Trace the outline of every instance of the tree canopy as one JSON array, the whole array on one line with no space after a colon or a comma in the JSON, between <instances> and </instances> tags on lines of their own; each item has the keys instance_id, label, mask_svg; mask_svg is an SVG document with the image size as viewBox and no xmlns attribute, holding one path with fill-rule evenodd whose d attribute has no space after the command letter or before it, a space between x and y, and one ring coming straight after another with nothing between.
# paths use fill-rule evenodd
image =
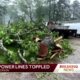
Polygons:
<instances>
[{"instance_id":1,"label":"tree canopy","mask_svg":"<svg viewBox=\"0 0 80 80\"><path fill-rule=\"evenodd\" d=\"M72 18L76 19L80 19L80 15L78 14L80 14L80 10L78 9L80 9L80 5L79 1L75 0L72 5L71 3L70 5L70 0L65 1L67 0L12 0L14 1L10 0L1 0L0 5L0 20L1 24L3 20L2 21L2 17L7 16L9 16L10 19L12 19L12 21L18 20L19 17L23 17L26 21L34 21L38 19L42 19L41 18L45 21L53 20L54 21L66 21L74 19ZM3 19L5 19L4 17Z\"/></svg>"}]
</instances>

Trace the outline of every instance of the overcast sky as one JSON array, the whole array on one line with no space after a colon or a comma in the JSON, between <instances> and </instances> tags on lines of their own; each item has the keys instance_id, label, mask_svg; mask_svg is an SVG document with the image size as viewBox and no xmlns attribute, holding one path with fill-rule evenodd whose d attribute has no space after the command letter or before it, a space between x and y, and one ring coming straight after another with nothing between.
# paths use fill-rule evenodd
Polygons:
<instances>
[{"instance_id":1,"label":"overcast sky","mask_svg":"<svg viewBox=\"0 0 80 80\"><path fill-rule=\"evenodd\" d=\"M76 0L70 0L71 2L72 4L73 2L74 1ZM79 1L80 3L80 0L78 0Z\"/></svg>"},{"instance_id":2,"label":"overcast sky","mask_svg":"<svg viewBox=\"0 0 80 80\"><path fill-rule=\"evenodd\" d=\"M70 1L72 4L74 0L70 0ZM16 0L11 0L11 2L14 2ZM80 3L80 0L78 0L79 1Z\"/></svg>"},{"instance_id":3,"label":"overcast sky","mask_svg":"<svg viewBox=\"0 0 80 80\"><path fill-rule=\"evenodd\" d=\"M10 5L12 5L14 1L17 1L15 0L10 0L9 6ZM72 4L74 0L70 0L71 5ZM5 0L0 0L0 3L3 1ZM78 0L79 1L80 3L80 0Z\"/></svg>"}]
</instances>

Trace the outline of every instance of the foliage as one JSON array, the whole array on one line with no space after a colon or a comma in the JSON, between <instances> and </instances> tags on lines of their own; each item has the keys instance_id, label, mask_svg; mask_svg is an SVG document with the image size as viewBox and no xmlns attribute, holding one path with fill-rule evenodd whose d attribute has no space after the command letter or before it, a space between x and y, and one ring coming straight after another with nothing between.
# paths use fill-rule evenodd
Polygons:
<instances>
[{"instance_id":1,"label":"foliage","mask_svg":"<svg viewBox=\"0 0 80 80\"><path fill-rule=\"evenodd\" d=\"M80 19L80 14L79 16L80 12L80 4L78 0L75 0L72 5L73 15L73 19L78 19L76 20Z\"/></svg>"},{"instance_id":2,"label":"foliage","mask_svg":"<svg viewBox=\"0 0 80 80\"><path fill-rule=\"evenodd\" d=\"M33 42L33 37L37 36L41 38L42 39L48 34L52 36L54 39L58 37L58 33L54 32L49 32L46 26L42 25L37 25L39 24L37 23L42 24L42 21L41 23L36 21L35 23L31 22L26 22L22 19L21 19L17 22L11 23L10 26L6 27L7 26L0 26L0 32L1 30L0 35L0 39L4 40L3 41L4 46L7 48L8 52L8 54L7 52L5 56L4 57L3 53L0 53L1 54L0 57L1 58L3 63L14 63L16 64L21 63L21 59L20 59L18 51L19 49L22 50L23 57L29 62L27 63L35 62L37 61L38 47L39 44L34 41ZM62 44L63 48L65 52L62 54L64 54L63 57L66 55L70 54L71 52L72 54L72 50L70 46L68 41L64 40Z\"/></svg>"},{"instance_id":3,"label":"foliage","mask_svg":"<svg viewBox=\"0 0 80 80\"><path fill-rule=\"evenodd\" d=\"M6 10L6 6L0 5L0 24L1 24L5 23L3 21L5 16L3 15L5 15L7 11Z\"/></svg>"},{"instance_id":4,"label":"foliage","mask_svg":"<svg viewBox=\"0 0 80 80\"><path fill-rule=\"evenodd\" d=\"M62 45L64 52L63 50L63 54L61 54L61 58L69 57L67 56L72 53L73 50L70 45L68 40L66 39L64 39Z\"/></svg>"},{"instance_id":5,"label":"foliage","mask_svg":"<svg viewBox=\"0 0 80 80\"><path fill-rule=\"evenodd\" d=\"M15 1L7 0L2 0L0 3L0 22L1 24L6 23L8 23L9 19L11 22L18 21L20 16L23 16L26 22L27 21L33 21L37 20L41 18L43 18L43 20L47 21L51 20L56 21L68 21L73 19L73 20L77 19L78 21L80 18L80 14L79 16L80 12L80 5L79 1L74 0L73 4L70 4L70 0L13 0Z\"/></svg>"}]
</instances>

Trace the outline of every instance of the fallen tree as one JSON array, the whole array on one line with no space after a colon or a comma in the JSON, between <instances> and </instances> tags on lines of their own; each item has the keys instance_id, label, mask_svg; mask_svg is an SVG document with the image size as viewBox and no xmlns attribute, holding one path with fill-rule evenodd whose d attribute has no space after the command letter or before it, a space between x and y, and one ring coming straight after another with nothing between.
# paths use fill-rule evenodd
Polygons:
<instances>
[{"instance_id":1,"label":"fallen tree","mask_svg":"<svg viewBox=\"0 0 80 80\"><path fill-rule=\"evenodd\" d=\"M4 49L5 47L7 51L6 54L8 55L4 55L2 54L3 52L1 54L1 50L0 52L1 56L0 54L0 59L2 56L2 62L0 62L0 63L4 62L5 63L13 63L17 64L22 63L31 63L35 62L35 63L39 60L36 58L38 58L37 56L39 52L39 43L36 42L32 39L37 36L42 40L47 36L45 35L48 35L52 37L55 43L56 40L56 42L57 44L58 40L57 38L57 42L56 39L56 38L60 37L58 35L58 33L54 32L50 32L47 28L46 26L42 26L40 25L39 27L39 25L36 26L35 23L28 23L23 21L18 21L20 22L13 23L8 27L2 26L4 27L0 27L0 39L4 42L2 42ZM64 53L58 56L62 56L59 58L63 58L67 55L72 53L72 50L69 44L68 40L65 40L63 38L61 43L59 39L60 45L63 47L61 48L65 51L61 52ZM57 54L58 53L53 53L55 54L51 56L51 53L54 52L55 50L52 51L52 49L50 47L48 52L49 54L45 57L49 59L51 59L55 57L53 56ZM56 52L60 53L57 51L56 51ZM41 29L40 27L40 26L41 26ZM37 24L39 23L36 23Z\"/></svg>"}]
</instances>

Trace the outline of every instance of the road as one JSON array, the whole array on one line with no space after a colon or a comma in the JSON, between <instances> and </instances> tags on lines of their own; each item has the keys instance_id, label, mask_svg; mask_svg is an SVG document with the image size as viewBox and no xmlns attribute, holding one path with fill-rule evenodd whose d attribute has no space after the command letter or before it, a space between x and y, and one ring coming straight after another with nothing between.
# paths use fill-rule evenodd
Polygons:
<instances>
[{"instance_id":1,"label":"road","mask_svg":"<svg viewBox=\"0 0 80 80\"><path fill-rule=\"evenodd\" d=\"M77 39L74 38L72 39L70 39L70 43L73 49L73 53L70 55L65 59L60 62L63 63L70 63L74 64L77 63L75 64L80 63L80 38L75 38Z\"/></svg>"},{"instance_id":2,"label":"road","mask_svg":"<svg viewBox=\"0 0 80 80\"><path fill-rule=\"evenodd\" d=\"M17 73L13 72L15 73L0 73L0 80L80 80L80 74L72 74L74 73L70 74L61 74L47 73ZM73 48L74 49L73 54L69 55L66 59L63 60L59 63L75 63L73 64L78 63L80 63L80 39L76 38L77 39L70 39L70 43Z\"/></svg>"},{"instance_id":3,"label":"road","mask_svg":"<svg viewBox=\"0 0 80 80\"><path fill-rule=\"evenodd\" d=\"M74 50L72 54L68 56L69 57L61 61L61 63L65 63L74 64L80 64L80 38L76 38L75 40L74 38L70 40L70 43L72 47ZM57 74L58 76L63 78L63 80L80 80L80 74L75 74L71 73L73 74Z\"/></svg>"}]
</instances>

